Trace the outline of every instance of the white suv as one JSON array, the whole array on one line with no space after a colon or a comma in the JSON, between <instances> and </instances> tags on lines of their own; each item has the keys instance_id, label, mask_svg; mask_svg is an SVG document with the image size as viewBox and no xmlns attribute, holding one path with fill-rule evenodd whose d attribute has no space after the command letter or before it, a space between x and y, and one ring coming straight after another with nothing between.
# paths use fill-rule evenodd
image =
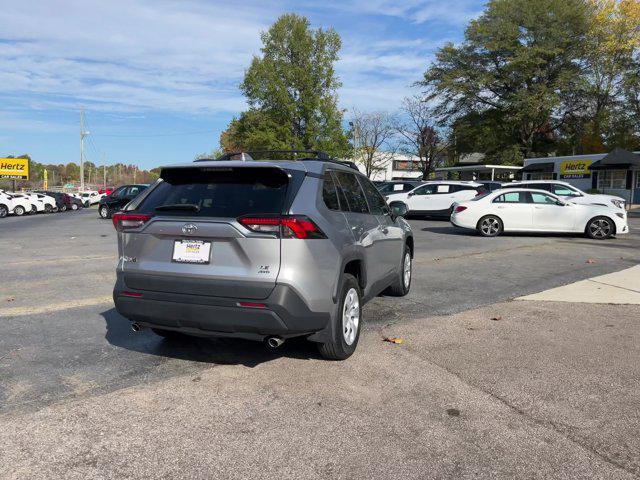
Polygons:
<instances>
[{"instance_id":1,"label":"white suv","mask_svg":"<svg viewBox=\"0 0 640 480\"><path fill-rule=\"evenodd\" d=\"M527 188L545 190L572 202L579 204L587 204L614 207L621 210L625 210L625 201L622 197L602 194L590 194L585 192L566 182L551 180L531 180L508 183L503 184L503 188Z\"/></svg>"},{"instance_id":2,"label":"white suv","mask_svg":"<svg viewBox=\"0 0 640 480\"><path fill-rule=\"evenodd\" d=\"M3 190L0 190L0 218L4 218L11 213L20 216L31 211L32 207L30 202L26 198L20 197L16 197Z\"/></svg>"},{"instance_id":3,"label":"white suv","mask_svg":"<svg viewBox=\"0 0 640 480\"><path fill-rule=\"evenodd\" d=\"M400 202L406 205L408 213L414 215L437 216L449 218L453 207L455 203L472 199L484 190L483 185L475 182L455 181L428 181L408 192L387 195L386 199L389 203L394 202Z\"/></svg>"}]
</instances>

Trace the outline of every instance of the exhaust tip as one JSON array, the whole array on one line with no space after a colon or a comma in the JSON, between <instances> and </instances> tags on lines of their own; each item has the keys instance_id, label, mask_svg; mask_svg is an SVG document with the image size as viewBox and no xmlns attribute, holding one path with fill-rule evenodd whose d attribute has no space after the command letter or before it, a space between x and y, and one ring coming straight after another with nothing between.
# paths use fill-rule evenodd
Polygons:
<instances>
[{"instance_id":1,"label":"exhaust tip","mask_svg":"<svg viewBox=\"0 0 640 480\"><path fill-rule=\"evenodd\" d=\"M131 325L131 328L133 332L139 332L141 331L143 327L139 324L137 322L133 322Z\"/></svg>"},{"instance_id":2,"label":"exhaust tip","mask_svg":"<svg viewBox=\"0 0 640 480\"><path fill-rule=\"evenodd\" d=\"M275 349L279 347L284 343L284 339L277 337L271 336L273 337L268 337L266 342L269 347L273 349Z\"/></svg>"}]
</instances>

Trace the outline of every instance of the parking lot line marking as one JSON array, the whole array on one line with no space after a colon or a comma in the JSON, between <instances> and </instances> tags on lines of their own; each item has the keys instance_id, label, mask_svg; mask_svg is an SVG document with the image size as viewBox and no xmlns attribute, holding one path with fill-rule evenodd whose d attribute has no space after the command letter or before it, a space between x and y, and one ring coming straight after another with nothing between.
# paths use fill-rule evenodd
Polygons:
<instances>
[{"instance_id":1,"label":"parking lot line marking","mask_svg":"<svg viewBox=\"0 0 640 480\"><path fill-rule=\"evenodd\" d=\"M61 303L36 306L17 307L0 309L0 318L17 316L34 315L45 313L56 312L74 308L100 305L106 303L112 303L113 299L111 295L105 296L81 299Z\"/></svg>"}]
</instances>

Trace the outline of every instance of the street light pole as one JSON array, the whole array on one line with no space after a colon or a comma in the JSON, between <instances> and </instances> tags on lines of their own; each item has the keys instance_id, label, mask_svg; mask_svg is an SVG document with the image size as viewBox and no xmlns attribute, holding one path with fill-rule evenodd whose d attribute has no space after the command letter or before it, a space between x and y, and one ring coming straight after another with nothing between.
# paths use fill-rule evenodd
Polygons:
<instances>
[{"instance_id":1,"label":"street light pole","mask_svg":"<svg viewBox=\"0 0 640 480\"><path fill-rule=\"evenodd\" d=\"M84 178L84 137L90 134L90 132L84 130L84 107L81 107L80 114L80 191L84 191L85 187Z\"/></svg>"}]
</instances>

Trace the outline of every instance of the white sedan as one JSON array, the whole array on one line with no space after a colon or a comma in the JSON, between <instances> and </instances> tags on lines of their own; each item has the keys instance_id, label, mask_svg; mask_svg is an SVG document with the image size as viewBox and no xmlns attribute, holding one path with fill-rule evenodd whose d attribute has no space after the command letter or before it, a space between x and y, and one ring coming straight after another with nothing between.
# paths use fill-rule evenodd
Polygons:
<instances>
[{"instance_id":1,"label":"white sedan","mask_svg":"<svg viewBox=\"0 0 640 480\"><path fill-rule=\"evenodd\" d=\"M607 206L578 204L565 200L544 190L515 189L499 190L477 197L470 201L458 203L454 206L450 223L459 227L476 230L484 237L494 237L504 232L561 232L585 234L594 239L604 239L629 232L626 212Z\"/></svg>"}]
</instances>

